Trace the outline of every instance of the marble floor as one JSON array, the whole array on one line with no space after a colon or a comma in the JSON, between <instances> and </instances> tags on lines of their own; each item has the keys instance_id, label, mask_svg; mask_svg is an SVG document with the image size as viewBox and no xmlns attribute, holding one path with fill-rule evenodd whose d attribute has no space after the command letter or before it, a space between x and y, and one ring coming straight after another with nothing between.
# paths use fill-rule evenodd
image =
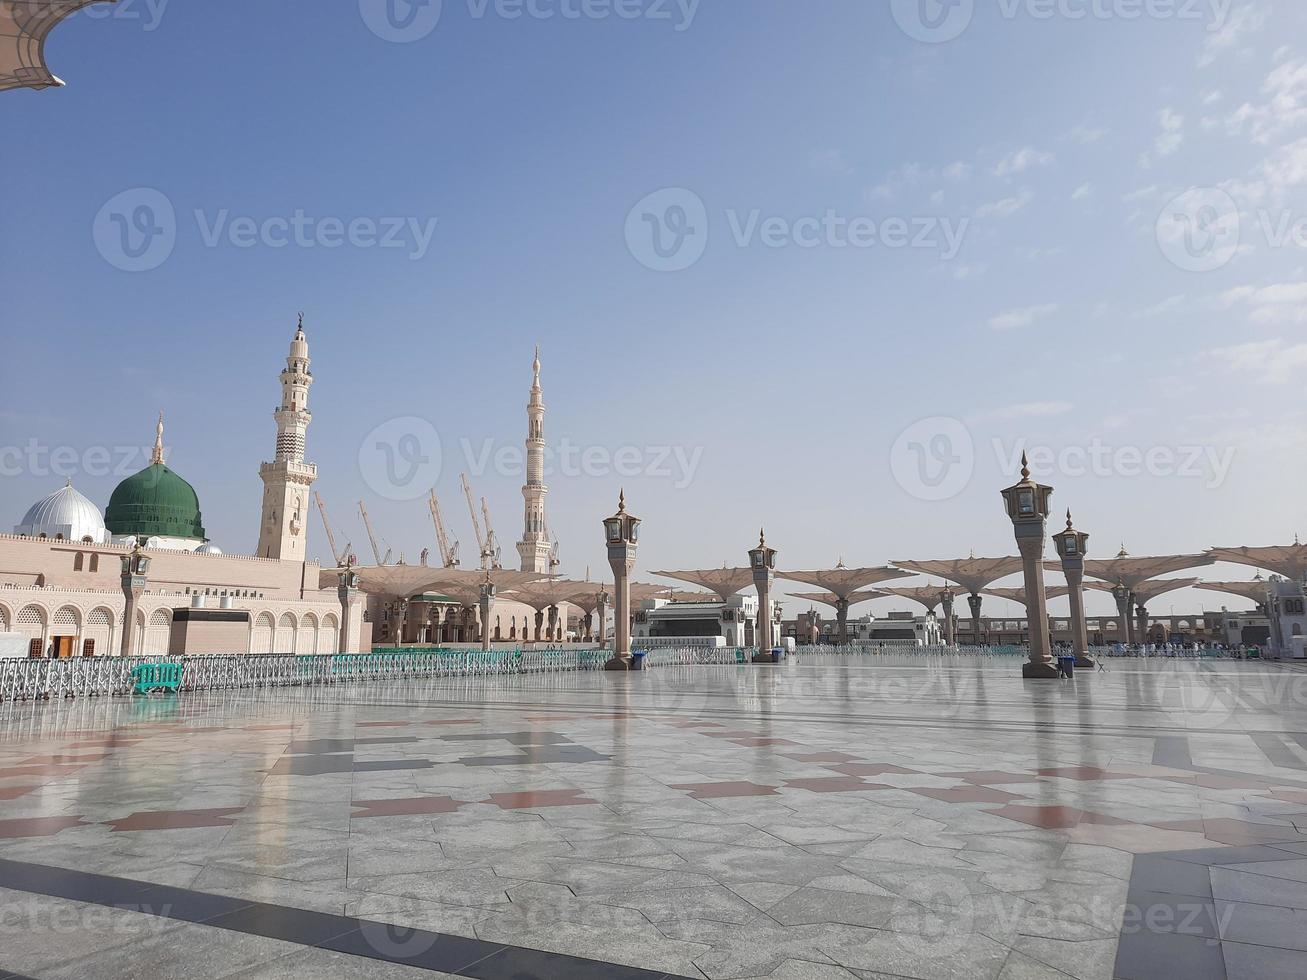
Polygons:
<instances>
[{"instance_id":1,"label":"marble floor","mask_svg":"<svg viewBox=\"0 0 1307 980\"><path fill-rule=\"evenodd\" d=\"M933 980L1299 978L1307 973L1307 672L1292 664L1122 660L1068 681L1022 681L1017 660L825 657L773 666L666 668L642 674L541 674L0 706L0 978L475 977L491 980L688 977L829 980L906 977Z\"/></svg>"}]
</instances>

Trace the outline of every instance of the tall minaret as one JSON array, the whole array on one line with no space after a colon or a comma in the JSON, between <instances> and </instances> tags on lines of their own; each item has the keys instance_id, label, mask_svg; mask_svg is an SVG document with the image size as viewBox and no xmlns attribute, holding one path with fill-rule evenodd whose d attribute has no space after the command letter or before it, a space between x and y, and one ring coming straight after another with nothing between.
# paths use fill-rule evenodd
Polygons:
<instances>
[{"instance_id":1,"label":"tall minaret","mask_svg":"<svg viewBox=\"0 0 1307 980\"><path fill-rule=\"evenodd\" d=\"M265 485L257 557L303 562L306 556L307 494L317 475L316 466L305 462L305 435L312 416L308 408L308 392L313 380L310 370L310 360L301 313L296 334L290 345L286 368L281 372L282 402L273 415L277 423L276 459L260 465L260 475Z\"/></svg>"},{"instance_id":2,"label":"tall minaret","mask_svg":"<svg viewBox=\"0 0 1307 980\"><path fill-rule=\"evenodd\" d=\"M533 366L534 376L528 406L529 427L527 441L527 481L522 490L525 504L524 533L517 546L521 559L521 570L546 574L550 572L551 544L549 540L545 510L545 497L548 491L544 483L544 452L543 421L545 412L540 381L541 363L537 344Z\"/></svg>"}]
</instances>

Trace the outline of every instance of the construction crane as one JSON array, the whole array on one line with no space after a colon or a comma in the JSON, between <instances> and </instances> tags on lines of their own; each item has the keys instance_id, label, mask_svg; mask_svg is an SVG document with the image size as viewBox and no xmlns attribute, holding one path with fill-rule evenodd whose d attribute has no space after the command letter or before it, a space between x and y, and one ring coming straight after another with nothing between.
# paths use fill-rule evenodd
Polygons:
<instances>
[{"instance_id":1,"label":"construction crane","mask_svg":"<svg viewBox=\"0 0 1307 980\"><path fill-rule=\"evenodd\" d=\"M389 564L392 554L392 550L388 545L384 560L381 556L376 537L364 502L359 500L359 509L369 540L375 561L379 565Z\"/></svg>"},{"instance_id":2,"label":"construction crane","mask_svg":"<svg viewBox=\"0 0 1307 980\"><path fill-rule=\"evenodd\" d=\"M344 563L345 556L338 550L333 529L329 521L325 505L320 493L314 492L316 504L322 520L332 555L337 567L341 567Z\"/></svg>"},{"instance_id":3,"label":"construction crane","mask_svg":"<svg viewBox=\"0 0 1307 980\"><path fill-rule=\"evenodd\" d=\"M552 538L552 544L550 549L548 561L549 573L551 577L557 574L557 570L561 565L561 561L559 555L559 543L553 536L546 517L545 528L545 532L546 538Z\"/></svg>"},{"instance_id":4,"label":"construction crane","mask_svg":"<svg viewBox=\"0 0 1307 980\"><path fill-rule=\"evenodd\" d=\"M443 520L442 514L434 487L430 492L429 506L434 524L437 541L441 556L443 567L448 568L456 568L459 564L458 551L459 543L455 539L451 545Z\"/></svg>"},{"instance_id":5,"label":"construction crane","mask_svg":"<svg viewBox=\"0 0 1307 980\"><path fill-rule=\"evenodd\" d=\"M490 567L494 569L502 569L500 558L501 551L492 524L485 497L481 497L481 503L482 515L485 523L486 531L486 541L485 546L491 562Z\"/></svg>"},{"instance_id":6,"label":"construction crane","mask_svg":"<svg viewBox=\"0 0 1307 980\"><path fill-rule=\"evenodd\" d=\"M461 483L467 502L471 519L478 545L482 570L491 568L488 558L486 543L477 514L473 494L465 473L460 475Z\"/></svg>"}]
</instances>

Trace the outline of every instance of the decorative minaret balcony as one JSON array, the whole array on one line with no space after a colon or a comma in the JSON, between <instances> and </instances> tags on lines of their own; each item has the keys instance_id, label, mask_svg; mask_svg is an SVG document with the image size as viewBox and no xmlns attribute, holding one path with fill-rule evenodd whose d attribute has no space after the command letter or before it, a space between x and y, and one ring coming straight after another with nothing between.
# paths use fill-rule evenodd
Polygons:
<instances>
[{"instance_id":1,"label":"decorative minaret balcony","mask_svg":"<svg viewBox=\"0 0 1307 980\"><path fill-rule=\"evenodd\" d=\"M265 486L257 556L295 561L305 561L308 490L317 478L316 465L305 461L306 431L313 418L308 406L308 393L313 381L308 347L301 314L296 333L290 345L285 369L280 372L282 399L273 416L277 426L275 460L261 464L259 474Z\"/></svg>"},{"instance_id":2,"label":"decorative minaret balcony","mask_svg":"<svg viewBox=\"0 0 1307 980\"><path fill-rule=\"evenodd\" d=\"M543 423L545 411L540 380L541 364L537 345L533 365L533 381L528 404L527 470L525 483L522 489L524 500L524 535L517 545L521 561L521 570L546 574L550 573L553 548L549 533L544 501L549 489L544 483L544 464L545 442L543 434Z\"/></svg>"}]
</instances>

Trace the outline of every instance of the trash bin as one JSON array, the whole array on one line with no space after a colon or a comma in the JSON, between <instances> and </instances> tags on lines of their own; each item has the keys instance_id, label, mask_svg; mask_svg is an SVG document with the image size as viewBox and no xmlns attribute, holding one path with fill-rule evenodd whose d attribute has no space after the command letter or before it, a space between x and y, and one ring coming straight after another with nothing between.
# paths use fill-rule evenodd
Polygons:
<instances>
[{"instance_id":1,"label":"trash bin","mask_svg":"<svg viewBox=\"0 0 1307 980\"><path fill-rule=\"evenodd\" d=\"M645 670L645 659L648 655L648 651L634 651L632 655L632 661L631 670Z\"/></svg>"},{"instance_id":2,"label":"trash bin","mask_svg":"<svg viewBox=\"0 0 1307 980\"><path fill-rule=\"evenodd\" d=\"M780 664L784 662L785 656L783 649L780 647L774 647L771 652L772 656L772 662L776 664Z\"/></svg>"},{"instance_id":3,"label":"trash bin","mask_svg":"<svg viewBox=\"0 0 1307 980\"><path fill-rule=\"evenodd\" d=\"M1074 675L1075 663L1076 658L1073 656L1060 656L1058 659L1061 674L1066 677L1071 677Z\"/></svg>"}]
</instances>

